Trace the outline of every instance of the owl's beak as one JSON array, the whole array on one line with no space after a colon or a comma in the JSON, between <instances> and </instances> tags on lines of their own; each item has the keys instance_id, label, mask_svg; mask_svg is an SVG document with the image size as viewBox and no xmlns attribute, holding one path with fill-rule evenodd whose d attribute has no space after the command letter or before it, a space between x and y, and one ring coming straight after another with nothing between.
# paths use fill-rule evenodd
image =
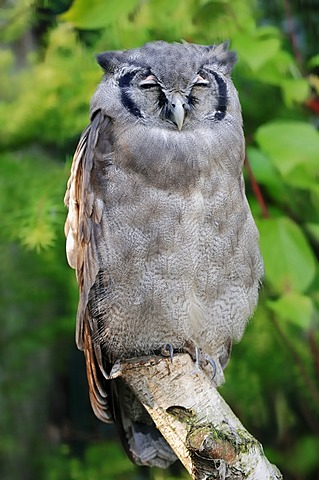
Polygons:
<instances>
[{"instance_id":1,"label":"owl's beak","mask_svg":"<svg viewBox=\"0 0 319 480\"><path fill-rule=\"evenodd\" d=\"M185 107L184 109L185 104L182 100L181 96L177 94L172 97L171 101L170 118L177 126L179 131L181 130L184 122L185 114Z\"/></svg>"}]
</instances>

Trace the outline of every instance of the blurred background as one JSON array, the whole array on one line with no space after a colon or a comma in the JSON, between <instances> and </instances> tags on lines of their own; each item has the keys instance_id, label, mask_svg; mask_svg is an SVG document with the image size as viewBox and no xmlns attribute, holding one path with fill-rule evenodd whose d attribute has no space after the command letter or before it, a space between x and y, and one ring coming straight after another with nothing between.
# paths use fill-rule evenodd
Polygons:
<instances>
[{"instance_id":1,"label":"blurred background","mask_svg":"<svg viewBox=\"0 0 319 480\"><path fill-rule=\"evenodd\" d=\"M229 39L239 58L233 76L242 103L247 149L245 174L248 199L261 234L261 246L265 262L266 276L261 292L259 306L241 343L235 347L226 374L227 383L219 390L245 426L263 445L268 458L280 468L286 480L319 480L319 362L318 331L319 285L318 266L319 224L319 0L91 0L1 0L0 5L0 216L1 220L0 243L0 479L5 480L121 480L190 478L178 464L168 472L134 467L123 454L113 427L104 425L93 416L88 400L83 354L75 349L74 336L77 290L74 272L66 265L63 226L66 214L63 197L73 154L82 129L88 124L89 101L102 74L95 60L95 54L102 51L135 47L155 39L211 44Z\"/></svg>"}]
</instances>

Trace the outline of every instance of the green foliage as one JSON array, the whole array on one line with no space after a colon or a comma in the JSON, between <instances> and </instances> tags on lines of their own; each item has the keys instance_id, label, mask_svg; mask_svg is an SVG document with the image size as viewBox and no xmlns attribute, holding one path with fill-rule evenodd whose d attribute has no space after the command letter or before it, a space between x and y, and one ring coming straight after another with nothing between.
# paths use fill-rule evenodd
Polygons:
<instances>
[{"instance_id":1,"label":"green foliage","mask_svg":"<svg viewBox=\"0 0 319 480\"><path fill-rule=\"evenodd\" d=\"M59 449L51 453L44 458L45 470L47 474L46 480L93 480L97 479L110 480L141 480L146 477L139 474L133 464L128 460L119 444L112 441L105 442L91 443L88 447L82 459L75 456L71 451L69 445L63 443ZM176 480L176 476L171 476L166 472L159 468L153 468L149 480ZM181 480L187 480L191 478L185 471L177 477Z\"/></svg>"},{"instance_id":2,"label":"green foliage","mask_svg":"<svg viewBox=\"0 0 319 480\"><path fill-rule=\"evenodd\" d=\"M6 92L8 102L0 104L0 121L3 126L0 135L0 141L4 148L10 148L15 145L23 145L31 142L43 145L50 145L61 146L74 137L83 129L87 121L88 104L100 76L98 70L94 68L94 61L92 53L86 52L78 41L76 33L67 25L61 25L48 34L48 44L43 59L37 55L32 55L29 68L21 72L18 79L9 85ZM8 52L2 52L5 62ZM5 121L10 114L10 122Z\"/></svg>"},{"instance_id":3,"label":"green foliage","mask_svg":"<svg viewBox=\"0 0 319 480\"><path fill-rule=\"evenodd\" d=\"M69 446L65 444L60 447L59 451L47 457L46 462L47 480L89 480L93 479L114 480L126 480L129 478L133 478L134 466L125 456L118 444L110 441L93 444L88 447L82 460L72 455L71 454Z\"/></svg>"},{"instance_id":4,"label":"green foliage","mask_svg":"<svg viewBox=\"0 0 319 480\"><path fill-rule=\"evenodd\" d=\"M269 16L269 3L239 0L127 0L117 2L74 0L71 6L66 0L9 2L0 12L2 48L0 52L0 124L0 212L3 227L0 234L2 268L0 278L3 325L0 337L1 376L0 381L0 423L1 437L0 453L1 479L21 479L21 467L28 478L97 479L146 478L129 463L114 443L91 443L82 454L73 452L60 435L57 448L45 432L50 426L49 413L58 393L49 382L61 374L71 382L79 370L70 367L77 294L74 276L65 263L63 229L65 214L62 200L72 155L81 131L88 122L89 101L101 76L93 55L103 50L130 48L155 39L211 44L229 38L239 57L233 76L241 98L247 144L247 157L252 173L247 179L247 194L260 231L266 273L258 309L240 345L235 347L222 392L247 427L263 444L271 459L292 479L314 479L319 466L318 451L319 375L318 322L319 294L318 249L319 243L319 136L313 114L304 108L311 88L319 94L319 80L315 73L319 63L312 44L301 68L283 32L276 26L277 20ZM67 409L74 411L85 392L85 387L73 397ZM171 479L168 473L154 470L153 480ZM38 452L39 459L33 459L33 450ZM306 68L315 70L309 77ZM261 208L262 197L267 207Z\"/></svg>"},{"instance_id":5,"label":"green foliage","mask_svg":"<svg viewBox=\"0 0 319 480\"><path fill-rule=\"evenodd\" d=\"M26 248L38 250L52 247L55 243L58 229L61 228L65 214L61 201L68 172L63 166L58 164L38 150L34 154L22 155L18 153L6 153L1 156L1 170L3 174L0 178L0 211L5 219L3 223L4 235L14 240L19 240ZM13 191L15 196L11 197Z\"/></svg>"},{"instance_id":6,"label":"green foliage","mask_svg":"<svg viewBox=\"0 0 319 480\"><path fill-rule=\"evenodd\" d=\"M309 189L318 192L318 187L319 165L318 159L319 143L319 134L313 126L308 123L298 121L282 122L269 123L262 126L256 131L256 139L262 151L267 154L271 162L281 175L284 182L292 187Z\"/></svg>"},{"instance_id":7,"label":"green foliage","mask_svg":"<svg viewBox=\"0 0 319 480\"><path fill-rule=\"evenodd\" d=\"M106 2L102 2L99 0L88 2L84 0L76 0L68 11L61 15L61 19L65 21L70 22L76 27L83 29L95 29L104 28L112 23L121 21L121 19L134 11L137 5L137 0L125 0L116 3Z\"/></svg>"},{"instance_id":8,"label":"green foliage","mask_svg":"<svg viewBox=\"0 0 319 480\"><path fill-rule=\"evenodd\" d=\"M309 330L314 319L315 313L314 303L310 297L301 294L297 292L290 292L280 297L278 300L268 300L267 305L272 311L276 313L281 321L288 321L305 330Z\"/></svg>"},{"instance_id":9,"label":"green foliage","mask_svg":"<svg viewBox=\"0 0 319 480\"><path fill-rule=\"evenodd\" d=\"M21 2L12 2L11 5L7 4L2 7L0 11L0 19L1 23L0 40L8 42L13 41L22 36L26 30L30 25L32 21L32 12L33 0L24 0Z\"/></svg>"},{"instance_id":10,"label":"green foliage","mask_svg":"<svg viewBox=\"0 0 319 480\"><path fill-rule=\"evenodd\" d=\"M264 219L258 221L257 225L260 233L260 243L265 265L266 275L269 284L276 293L280 294L284 294L291 291L302 292L306 291L314 278L316 270L316 263L314 254L307 241L300 227L287 217L280 217L276 218Z\"/></svg>"}]
</instances>

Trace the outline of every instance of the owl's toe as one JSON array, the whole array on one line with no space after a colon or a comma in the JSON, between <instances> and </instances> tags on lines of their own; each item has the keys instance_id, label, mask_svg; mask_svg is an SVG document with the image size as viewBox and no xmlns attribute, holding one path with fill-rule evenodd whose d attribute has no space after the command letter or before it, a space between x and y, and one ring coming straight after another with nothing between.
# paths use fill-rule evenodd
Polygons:
<instances>
[{"instance_id":1,"label":"owl's toe","mask_svg":"<svg viewBox=\"0 0 319 480\"><path fill-rule=\"evenodd\" d=\"M182 350L184 353L188 353L196 364L198 367L199 365L199 358L200 350L197 346L193 341L187 341L184 345L182 349Z\"/></svg>"},{"instance_id":2,"label":"owl's toe","mask_svg":"<svg viewBox=\"0 0 319 480\"><path fill-rule=\"evenodd\" d=\"M187 342L181 350L177 350L180 352L188 353L192 358L195 364L195 371L197 371L201 368L207 371L207 367L211 365L212 373L212 379L214 379L216 375L217 369L216 363L213 358L209 355L203 352L196 344L192 342ZM165 357L169 357L172 364L173 363L174 349L171 343L167 343L160 349L160 354Z\"/></svg>"},{"instance_id":3,"label":"owl's toe","mask_svg":"<svg viewBox=\"0 0 319 480\"><path fill-rule=\"evenodd\" d=\"M170 357L170 360L172 364L173 362L174 349L173 346L169 343L168 343L164 345L161 350L161 355L165 357Z\"/></svg>"},{"instance_id":4,"label":"owl's toe","mask_svg":"<svg viewBox=\"0 0 319 480\"><path fill-rule=\"evenodd\" d=\"M202 350L197 347L195 347L195 363L196 369L197 369L201 368L202 370L207 371L207 366L211 365L212 369L212 380L215 378L217 370L216 364L212 357L206 353L202 352Z\"/></svg>"},{"instance_id":5,"label":"owl's toe","mask_svg":"<svg viewBox=\"0 0 319 480\"><path fill-rule=\"evenodd\" d=\"M207 371L207 367L209 364L212 368L212 379L214 379L216 375L217 371L217 367L216 363L213 358L209 355L205 353L193 342L188 342L184 345L183 352L187 353L191 356L195 363L195 371L201 368Z\"/></svg>"},{"instance_id":6,"label":"owl's toe","mask_svg":"<svg viewBox=\"0 0 319 480\"><path fill-rule=\"evenodd\" d=\"M203 354L204 360L206 361L206 365L210 364L212 368L213 372L212 379L214 379L216 375L217 369L216 364L212 357L207 354Z\"/></svg>"}]
</instances>

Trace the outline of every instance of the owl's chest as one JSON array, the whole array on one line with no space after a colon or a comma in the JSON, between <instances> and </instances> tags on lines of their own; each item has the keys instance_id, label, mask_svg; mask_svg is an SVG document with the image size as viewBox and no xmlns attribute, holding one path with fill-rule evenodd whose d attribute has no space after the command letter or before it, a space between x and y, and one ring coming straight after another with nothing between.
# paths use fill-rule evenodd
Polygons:
<instances>
[{"instance_id":1,"label":"owl's chest","mask_svg":"<svg viewBox=\"0 0 319 480\"><path fill-rule=\"evenodd\" d=\"M108 248L105 258L105 265L115 279L134 278L136 284L149 285L151 297L155 289L154 284L156 279L163 284L166 292L171 281L184 279L189 285L193 284L199 270L203 272L201 280L204 289L211 280L212 262L216 265L213 270L227 271L224 260L235 249L237 225L243 223L247 215L242 199L241 175L233 175L225 160L222 143L213 150L208 142L203 139L200 145L192 134L185 142L186 135L180 135L174 143L162 137L161 142L156 141L152 136L147 137L143 143L141 138L127 138L116 144L112 155L112 159L105 170L105 190L101 189L105 206L107 230L104 237L108 239Z\"/></svg>"},{"instance_id":2,"label":"owl's chest","mask_svg":"<svg viewBox=\"0 0 319 480\"><path fill-rule=\"evenodd\" d=\"M114 146L112 162L107 174L106 204L111 223L122 222L122 227L135 235L138 231L152 244L161 244L159 251L165 250L164 246L170 238L173 244L166 249L174 249L178 238L184 239L188 238L207 237L227 231L241 204L238 200L241 196L240 178L243 153L243 145L241 136L231 138L228 131L220 131L219 135L212 135L211 130L177 132L173 135L159 129L137 129L127 130L117 137Z\"/></svg>"},{"instance_id":3,"label":"owl's chest","mask_svg":"<svg viewBox=\"0 0 319 480\"><path fill-rule=\"evenodd\" d=\"M145 129L141 131L129 132L120 137L114 150L114 162L116 166L129 174L135 175L141 183L165 190L177 192L178 191L189 192L196 188L203 186L215 176L220 174L219 170L222 164L221 160L226 154L220 150L220 145L215 145L212 139L208 134L200 135L190 132L167 132L157 129L146 131Z\"/></svg>"},{"instance_id":4,"label":"owl's chest","mask_svg":"<svg viewBox=\"0 0 319 480\"><path fill-rule=\"evenodd\" d=\"M185 154L175 151L174 155L170 152L158 152L157 156L151 157L150 152L141 157L133 155L124 159L124 153L115 155L114 160L107 170L106 187L104 200L107 210L109 225L113 225L113 234L121 237L121 243L126 236L129 242L145 240L146 244L153 245L156 251L175 250L179 241L184 245L202 236L211 236L219 233L232 223L232 218L241 207L237 200L241 194L240 177L234 177L228 172L219 168L208 155ZM126 250L133 250L130 246ZM148 161L144 160L148 155Z\"/></svg>"}]
</instances>

